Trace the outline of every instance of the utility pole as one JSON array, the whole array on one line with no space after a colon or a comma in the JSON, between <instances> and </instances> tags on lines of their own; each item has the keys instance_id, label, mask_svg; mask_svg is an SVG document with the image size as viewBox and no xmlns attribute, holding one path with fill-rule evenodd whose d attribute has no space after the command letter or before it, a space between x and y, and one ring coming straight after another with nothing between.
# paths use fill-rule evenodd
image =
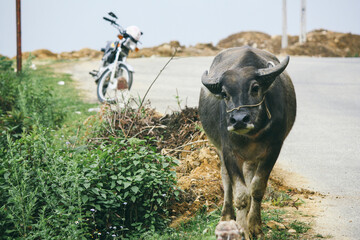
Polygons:
<instances>
[{"instance_id":1,"label":"utility pole","mask_svg":"<svg viewBox=\"0 0 360 240\"><path fill-rule=\"evenodd\" d=\"M283 16L282 21L283 19L282 30L282 40L281 45L282 49L286 48L288 45L287 27L287 13L286 0L283 0L282 5L282 10Z\"/></svg>"},{"instance_id":2,"label":"utility pole","mask_svg":"<svg viewBox=\"0 0 360 240\"><path fill-rule=\"evenodd\" d=\"M304 44L306 41L306 0L301 0L301 14L300 35L299 40L300 44Z\"/></svg>"},{"instance_id":3,"label":"utility pole","mask_svg":"<svg viewBox=\"0 0 360 240\"><path fill-rule=\"evenodd\" d=\"M17 71L18 73L21 72L22 66L22 59L21 42L21 0L16 0L16 16L17 34Z\"/></svg>"}]
</instances>

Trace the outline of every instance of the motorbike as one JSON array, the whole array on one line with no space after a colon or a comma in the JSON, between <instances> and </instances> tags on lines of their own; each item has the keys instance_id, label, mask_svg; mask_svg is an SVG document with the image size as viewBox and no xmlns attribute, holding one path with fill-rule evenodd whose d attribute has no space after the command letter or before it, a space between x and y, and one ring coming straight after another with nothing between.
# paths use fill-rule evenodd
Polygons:
<instances>
[{"instance_id":1,"label":"motorbike","mask_svg":"<svg viewBox=\"0 0 360 240\"><path fill-rule=\"evenodd\" d=\"M112 24L110 25L117 29L119 33L117 36L118 40L114 41L107 41L105 48L100 49L104 53L101 61L99 70L94 70L88 73L93 76L97 85L97 96L99 101L103 103L107 103L111 104L115 103L121 99L124 99L124 94L130 90L133 82L133 75L134 71L133 67L126 62L127 57L130 51L138 51L137 45L140 43L140 36L143 34L137 26L130 26L125 29L115 21L119 18L112 12L108 12L111 19L107 17L102 18Z\"/></svg>"}]
</instances>

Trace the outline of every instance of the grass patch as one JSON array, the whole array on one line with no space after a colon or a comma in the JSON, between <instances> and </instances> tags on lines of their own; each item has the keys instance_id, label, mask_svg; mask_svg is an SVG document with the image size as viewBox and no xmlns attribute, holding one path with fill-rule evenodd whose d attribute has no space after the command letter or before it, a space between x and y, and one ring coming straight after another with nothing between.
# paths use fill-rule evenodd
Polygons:
<instances>
[{"instance_id":1,"label":"grass patch","mask_svg":"<svg viewBox=\"0 0 360 240\"><path fill-rule=\"evenodd\" d=\"M187 221L182 223L176 228L166 228L162 233L147 232L140 237L140 239L159 240L166 240L170 239L179 240L185 239L198 240L215 240L215 228L219 221L221 214L221 210L220 208L209 213L206 212L206 207L205 207L197 213L194 217ZM284 220L283 216L288 212L282 209L271 209L269 210L263 210L262 213L263 231L267 240L288 240L302 239L301 235L307 232L310 228L309 224L299 221L294 221L287 225L285 229L281 230L277 229L271 229L265 225L270 221L275 221L282 224ZM297 233L289 233L288 229L294 229Z\"/></svg>"},{"instance_id":2,"label":"grass patch","mask_svg":"<svg viewBox=\"0 0 360 240\"><path fill-rule=\"evenodd\" d=\"M176 228L167 228L164 232L160 233L148 232L142 235L140 239L153 240L169 240L167 239L178 240L188 239L197 240L211 240L215 239L215 234L214 234L216 226L220 218L221 210L219 209L207 213L207 209L205 205L195 216L188 221L182 223Z\"/></svg>"},{"instance_id":3,"label":"grass patch","mask_svg":"<svg viewBox=\"0 0 360 240\"><path fill-rule=\"evenodd\" d=\"M310 228L309 224L307 224L303 222L297 221L295 221L291 223L290 226L292 229L296 230L297 233L306 233Z\"/></svg>"}]
</instances>

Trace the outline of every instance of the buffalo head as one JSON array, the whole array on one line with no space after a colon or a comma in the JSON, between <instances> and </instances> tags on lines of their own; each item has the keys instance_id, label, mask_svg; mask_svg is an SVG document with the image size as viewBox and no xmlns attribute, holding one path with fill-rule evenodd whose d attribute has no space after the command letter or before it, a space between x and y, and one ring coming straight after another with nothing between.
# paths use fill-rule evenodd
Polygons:
<instances>
[{"instance_id":1,"label":"buffalo head","mask_svg":"<svg viewBox=\"0 0 360 240\"><path fill-rule=\"evenodd\" d=\"M207 71L202 75L202 83L209 91L222 101L224 101L226 108L226 113L227 129L238 134L248 134L255 133L257 125L261 116L267 114L268 118L271 118L271 115L266 104L266 94L268 90L280 74L284 71L287 66L289 61L288 55L282 62L275 66L272 62L269 62L267 67L259 69L252 66L248 66L227 70L220 77L214 78L210 78Z\"/></svg>"}]
</instances>

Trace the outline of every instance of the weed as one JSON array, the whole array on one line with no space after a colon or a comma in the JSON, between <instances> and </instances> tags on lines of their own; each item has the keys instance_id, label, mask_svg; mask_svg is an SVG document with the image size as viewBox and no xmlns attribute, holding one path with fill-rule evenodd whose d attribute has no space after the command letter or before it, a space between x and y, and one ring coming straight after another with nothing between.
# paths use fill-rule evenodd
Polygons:
<instances>
[{"instance_id":1,"label":"weed","mask_svg":"<svg viewBox=\"0 0 360 240\"><path fill-rule=\"evenodd\" d=\"M295 230L296 230L297 233L306 233L310 228L311 227L307 224L303 222L297 221L292 221L294 222L290 223L290 227Z\"/></svg>"},{"instance_id":2,"label":"weed","mask_svg":"<svg viewBox=\"0 0 360 240\"><path fill-rule=\"evenodd\" d=\"M262 211L261 216L262 216L262 220L265 224L270 221L275 221L281 223L283 221L281 216L285 214L285 210L279 209L271 209L273 210Z\"/></svg>"},{"instance_id":3,"label":"weed","mask_svg":"<svg viewBox=\"0 0 360 240\"><path fill-rule=\"evenodd\" d=\"M178 91L178 89L176 89L176 93L175 98L180 112L182 108L181 106L182 100L180 98Z\"/></svg>"}]
</instances>

